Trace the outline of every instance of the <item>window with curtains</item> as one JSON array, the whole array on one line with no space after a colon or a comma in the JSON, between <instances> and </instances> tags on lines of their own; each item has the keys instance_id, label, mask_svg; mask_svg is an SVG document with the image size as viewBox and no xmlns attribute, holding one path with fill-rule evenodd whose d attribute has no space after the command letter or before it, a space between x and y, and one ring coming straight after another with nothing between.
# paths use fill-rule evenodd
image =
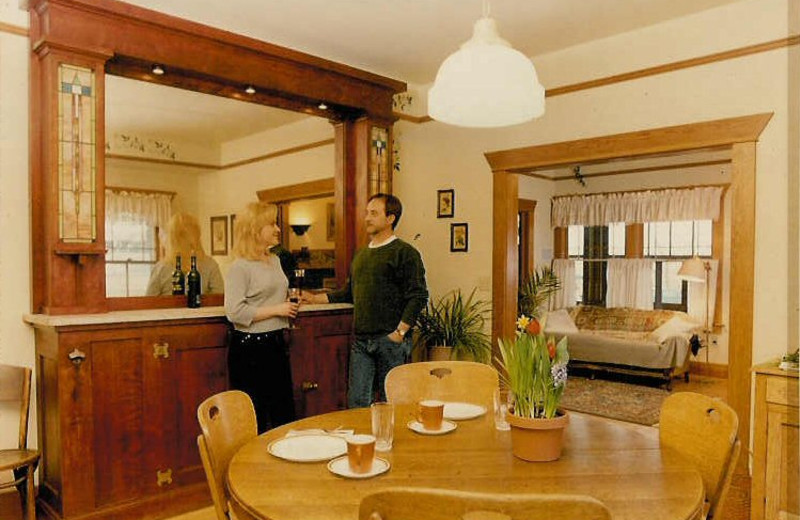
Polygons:
<instances>
[{"instance_id":1,"label":"window with curtains","mask_svg":"<svg viewBox=\"0 0 800 520\"><path fill-rule=\"evenodd\" d=\"M575 301L582 304L604 306L607 288L607 258L625 257L625 223L610 223L606 226L568 226L568 237L569 257L575 259Z\"/></svg>"},{"instance_id":2,"label":"window with curtains","mask_svg":"<svg viewBox=\"0 0 800 520\"><path fill-rule=\"evenodd\" d=\"M151 270L157 261L158 241L158 228L136 219L132 217L108 223L106 230L106 293L108 297L144 296L146 291Z\"/></svg>"},{"instance_id":3,"label":"window with curtains","mask_svg":"<svg viewBox=\"0 0 800 520\"><path fill-rule=\"evenodd\" d=\"M684 260L695 255L702 257L711 258L713 234L711 220L651 222L644 224L644 256L655 260L653 279L653 296L654 308L688 311L688 295L687 282L678 278L677 273Z\"/></svg>"}]
</instances>

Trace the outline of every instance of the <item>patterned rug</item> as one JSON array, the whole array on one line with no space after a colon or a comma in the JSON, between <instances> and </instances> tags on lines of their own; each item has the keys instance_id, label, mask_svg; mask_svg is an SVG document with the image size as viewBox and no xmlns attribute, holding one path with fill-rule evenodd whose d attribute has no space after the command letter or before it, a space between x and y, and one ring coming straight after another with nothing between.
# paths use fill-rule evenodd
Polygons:
<instances>
[{"instance_id":1,"label":"patterned rug","mask_svg":"<svg viewBox=\"0 0 800 520\"><path fill-rule=\"evenodd\" d=\"M664 389L600 379L589 379L581 377L570 376L561 403L565 409L608 417L614 419L651 426L658 422L660 408L663 401L671 393Z\"/></svg>"}]
</instances>

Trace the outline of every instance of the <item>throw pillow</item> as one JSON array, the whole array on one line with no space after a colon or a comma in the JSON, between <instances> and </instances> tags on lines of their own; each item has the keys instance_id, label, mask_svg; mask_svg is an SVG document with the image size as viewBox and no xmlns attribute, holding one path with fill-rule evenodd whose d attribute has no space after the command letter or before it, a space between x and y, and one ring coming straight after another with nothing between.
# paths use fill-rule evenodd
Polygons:
<instances>
[{"instance_id":1,"label":"throw pillow","mask_svg":"<svg viewBox=\"0 0 800 520\"><path fill-rule=\"evenodd\" d=\"M552 311L547 314L544 319L545 327L545 332L577 333L578 329L566 309L559 309L561 310Z\"/></svg>"},{"instance_id":2,"label":"throw pillow","mask_svg":"<svg viewBox=\"0 0 800 520\"><path fill-rule=\"evenodd\" d=\"M674 316L650 333L650 338L654 341L661 343L670 337L675 336L680 336L688 338L702 326L687 320L680 316Z\"/></svg>"}]
</instances>

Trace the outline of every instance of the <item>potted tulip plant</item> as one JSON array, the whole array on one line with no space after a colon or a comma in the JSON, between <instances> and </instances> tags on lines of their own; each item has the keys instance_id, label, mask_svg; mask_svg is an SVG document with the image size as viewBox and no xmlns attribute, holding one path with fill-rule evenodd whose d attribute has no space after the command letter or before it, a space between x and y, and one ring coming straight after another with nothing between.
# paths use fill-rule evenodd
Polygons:
<instances>
[{"instance_id":1,"label":"potted tulip plant","mask_svg":"<svg viewBox=\"0 0 800 520\"><path fill-rule=\"evenodd\" d=\"M566 336L557 342L553 336L546 337L541 323L522 314L517 322L517 330L514 340L499 340L500 358L497 362L502 369L502 376L511 393L513 400L507 419L511 427L512 451L516 457L531 461L547 461L559 458L562 450L563 430L568 425L568 414L558 406L567 382L567 365L569 358Z\"/></svg>"}]
</instances>

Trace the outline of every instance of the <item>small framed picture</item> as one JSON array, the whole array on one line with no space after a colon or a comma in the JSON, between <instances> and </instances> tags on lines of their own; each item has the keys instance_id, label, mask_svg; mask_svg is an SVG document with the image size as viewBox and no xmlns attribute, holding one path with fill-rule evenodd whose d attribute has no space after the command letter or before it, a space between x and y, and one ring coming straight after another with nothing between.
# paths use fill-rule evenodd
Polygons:
<instances>
[{"instance_id":1,"label":"small framed picture","mask_svg":"<svg viewBox=\"0 0 800 520\"><path fill-rule=\"evenodd\" d=\"M454 217L454 189L450 189L446 190L437 190L437 218L450 218Z\"/></svg>"},{"instance_id":2,"label":"small framed picture","mask_svg":"<svg viewBox=\"0 0 800 520\"><path fill-rule=\"evenodd\" d=\"M234 227L236 218L236 214L231 214L230 217L230 245L231 249L233 249L234 243L234 238L235 234L234 231Z\"/></svg>"},{"instance_id":3,"label":"small framed picture","mask_svg":"<svg viewBox=\"0 0 800 520\"><path fill-rule=\"evenodd\" d=\"M455 223L450 225L450 252L468 252L468 223Z\"/></svg>"},{"instance_id":4,"label":"small framed picture","mask_svg":"<svg viewBox=\"0 0 800 520\"><path fill-rule=\"evenodd\" d=\"M217 216L210 218L211 242L211 254L217 256L223 256L228 254L228 216Z\"/></svg>"}]
</instances>

